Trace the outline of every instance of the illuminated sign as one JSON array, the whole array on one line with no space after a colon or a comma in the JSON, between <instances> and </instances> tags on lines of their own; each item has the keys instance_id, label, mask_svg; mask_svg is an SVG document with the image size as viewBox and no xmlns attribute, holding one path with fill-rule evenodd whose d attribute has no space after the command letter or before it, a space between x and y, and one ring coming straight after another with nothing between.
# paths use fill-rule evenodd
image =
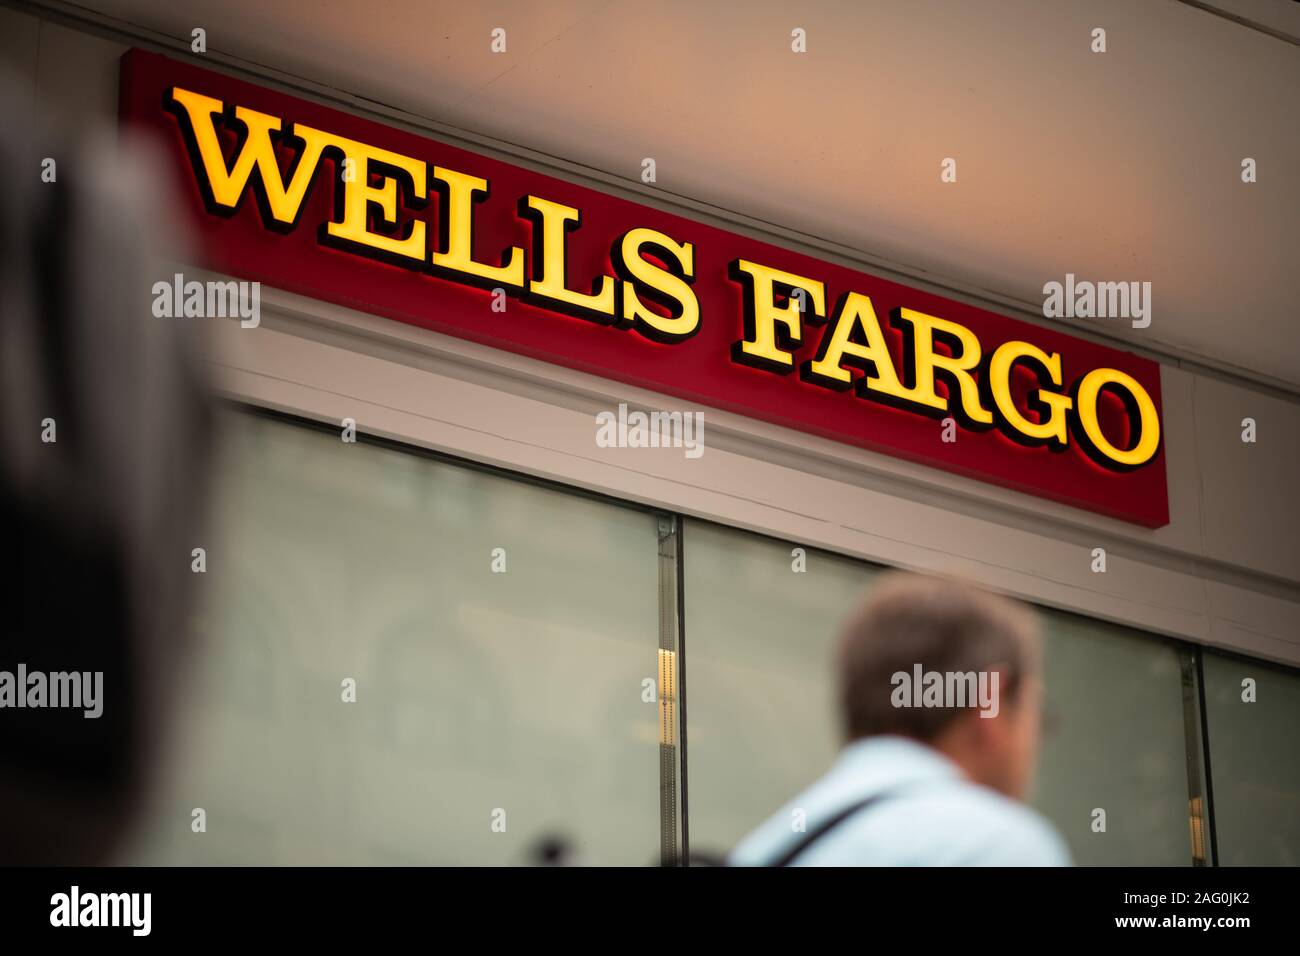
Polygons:
<instances>
[{"instance_id":1,"label":"illuminated sign","mask_svg":"<svg viewBox=\"0 0 1300 956\"><path fill-rule=\"evenodd\" d=\"M1156 528L1168 522L1158 366L1149 360L809 257L420 136L142 51L131 51L123 59L123 122L159 132L177 160L210 266L250 279L978 478Z\"/></svg>"}]
</instances>

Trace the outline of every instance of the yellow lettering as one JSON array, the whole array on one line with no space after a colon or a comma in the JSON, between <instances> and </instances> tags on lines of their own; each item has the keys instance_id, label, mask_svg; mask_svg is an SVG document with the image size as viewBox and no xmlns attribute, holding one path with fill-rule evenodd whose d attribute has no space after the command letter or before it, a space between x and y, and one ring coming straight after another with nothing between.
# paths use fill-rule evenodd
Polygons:
<instances>
[{"instance_id":1,"label":"yellow lettering","mask_svg":"<svg viewBox=\"0 0 1300 956\"><path fill-rule=\"evenodd\" d=\"M423 206L427 200L427 163L350 139L296 124L294 130L307 142L309 150L319 152L325 148L341 151L345 159L354 162L354 176L335 184L335 190L341 189L341 221L327 223L323 240L333 244L375 250L384 258L418 266L424 263L426 248L426 223L420 220L409 221L405 237L395 237L373 232L369 229L369 209L372 204L379 208L384 222L397 225L399 202L397 180L381 173L378 185L371 185L371 163L380 163L399 170L407 177L413 204Z\"/></svg>"},{"instance_id":2,"label":"yellow lettering","mask_svg":"<svg viewBox=\"0 0 1300 956\"><path fill-rule=\"evenodd\" d=\"M1073 403L1070 397L1041 389L1031 395L1030 402L1039 401L1047 408L1043 421L1036 423L1027 419L1016 406L1012 398L1011 379L1016 361L1033 360L1046 370L1052 383L1059 387L1062 383L1061 356L1056 353L1049 354L1028 342L1012 340L1003 344L995 350L990 360L988 372L988 387L996 407L1008 425L1016 432L1033 442L1050 442L1063 447L1067 442L1067 414Z\"/></svg>"},{"instance_id":3,"label":"yellow lettering","mask_svg":"<svg viewBox=\"0 0 1300 956\"><path fill-rule=\"evenodd\" d=\"M1108 467L1125 470L1143 465L1154 457L1160 442L1160 426L1154 403L1144 388L1132 377L1116 369L1098 368L1087 374L1076 383L1074 394L1076 422L1081 427L1083 444L1093 458ZM1119 449L1108 440L1101 429L1098 411L1098 404L1101 392L1106 386L1117 386L1124 391L1121 397L1129 414L1130 421L1138 428L1138 439L1130 450Z\"/></svg>"},{"instance_id":4,"label":"yellow lettering","mask_svg":"<svg viewBox=\"0 0 1300 956\"><path fill-rule=\"evenodd\" d=\"M871 389L907 401L909 394L898 379L883 331L869 297L851 291L841 297L835 309L831 326L822 338L817 357L804 365L802 375L806 380L839 390L848 389L852 383L852 375L844 363L863 369L865 373L858 383L857 392L865 398L865 390Z\"/></svg>"},{"instance_id":5,"label":"yellow lettering","mask_svg":"<svg viewBox=\"0 0 1300 956\"><path fill-rule=\"evenodd\" d=\"M978 386L971 372L978 366L981 358L981 345L973 332L959 324L902 307L896 312L898 318L911 326L911 348L905 348L904 353L908 368L904 377L910 385L908 399L927 407L963 415L966 424L993 424L993 415L980 404ZM936 371L947 373L956 384L960 399L960 407L952 408L949 399L940 398L935 389ZM956 341L957 347L951 356L934 352L936 335Z\"/></svg>"},{"instance_id":6,"label":"yellow lettering","mask_svg":"<svg viewBox=\"0 0 1300 956\"><path fill-rule=\"evenodd\" d=\"M297 159L287 187L282 176L271 135L281 129L282 119L241 106L235 109L234 117L246 127L247 134L232 164L227 168L214 117L226 110L224 102L178 87L172 87L164 104L179 119L204 198L210 211L227 214L237 209L256 168L261 189L256 196L267 226L284 230L296 224L325 144L321 141L309 142Z\"/></svg>"},{"instance_id":7,"label":"yellow lettering","mask_svg":"<svg viewBox=\"0 0 1300 956\"><path fill-rule=\"evenodd\" d=\"M662 233L648 228L636 228L628 231L614 247L613 263L622 280L622 321L631 324L646 337L663 342L677 341L693 335L698 329L700 316L698 300L687 281L694 276L692 244L679 243ZM641 251L647 247L663 254L667 269L642 259ZM649 309L637 292L638 284L642 287L645 298L671 311L674 317L664 317Z\"/></svg>"},{"instance_id":8,"label":"yellow lettering","mask_svg":"<svg viewBox=\"0 0 1300 956\"><path fill-rule=\"evenodd\" d=\"M487 180L435 165L433 170L434 186L439 191L441 202L439 214L440 230L440 249L432 252L430 259L432 268L453 273L474 284L490 288L507 286L517 290L524 287L523 251L518 247L510 247L502 256L503 266L491 266L473 259L473 205L488 199L490 192Z\"/></svg>"},{"instance_id":9,"label":"yellow lettering","mask_svg":"<svg viewBox=\"0 0 1300 956\"><path fill-rule=\"evenodd\" d=\"M612 321L615 315L615 280L604 274L593 281L591 294L575 292L567 287L566 262L566 234L580 227L581 215L578 209L529 194L519 205L520 214L534 223L532 251L533 268L527 291L529 298L540 298L565 311L605 322Z\"/></svg>"},{"instance_id":10,"label":"yellow lettering","mask_svg":"<svg viewBox=\"0 0 1300 956\"><path fill-rule=\"evenodd\" d=\"M802 342L802 314L797 291L811 299L810 310L815 317L825 316L825 287L821 282L771 268L743 259L736 259L729 265L729 278L742 285L744 302L743 307L744 339L731 345L732 361L783 374L793 369L793 352ZM778 307L775 303L777 285L788 291L786 301Z\"/></svg>"}]
</instances>

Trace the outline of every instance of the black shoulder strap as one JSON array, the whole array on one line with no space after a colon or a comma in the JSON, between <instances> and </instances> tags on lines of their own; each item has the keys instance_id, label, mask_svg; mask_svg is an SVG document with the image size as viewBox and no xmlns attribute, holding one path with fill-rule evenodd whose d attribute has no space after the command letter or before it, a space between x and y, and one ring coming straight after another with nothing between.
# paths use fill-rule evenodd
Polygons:
<instances>
[{"instance_id":1,"label":"black shoulder strap","mask_svg":"<svg viewBox=\"0 0 1300 956\"><path fill-rule=\"evenodd\" d=\"M878 793L871 796L852 803L807 833L792 848L768 865L774 867L787 867L812 844L847 819L868 807L888 797L889 793Z\"/></svg>"}]
</instances>

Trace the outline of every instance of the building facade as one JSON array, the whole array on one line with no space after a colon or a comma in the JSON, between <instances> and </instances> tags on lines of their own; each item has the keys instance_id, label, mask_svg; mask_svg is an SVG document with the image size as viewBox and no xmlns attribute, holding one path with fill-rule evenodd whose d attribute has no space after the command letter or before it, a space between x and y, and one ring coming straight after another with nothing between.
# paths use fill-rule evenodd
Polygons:
<instances>
[{"instance_id":1,"label":"building facade","mask_svg":"<svg viewBox=\"0 0 1300 956\"><path fill-rule=\"evenodd\" d=\"M1034 798L1083 864L1298 864L1300 850L1300 561L1294 493L1300 482L1300 390L1153 347L1117 341L1088 323L1055 322L957 281L944 281L730 211L385 107L318 77L289 76L124 19L51 3L0 9L5 61L25 96L74 125L113 127L128 108L122 63L131 50L202 70L615 199L901 287L1156 367L1166 522L1135 520L1127 484L1110 496L1085 480L1066 504L1054 479L985 476L841 439L812 422L775 421L719 394L717 404L682 399L680 389L591 371L519 344L396 321L339 288L332 259L317 260L318 278L215 271L210 256L185 264L186 279L262 279L258 324L211 320L211 364L224 404L226 444L196 626L206 639L178 725L176 755L130 861L148 863L526 863L549 838L572 844L584 863L648 865L724 850L827 766L840 743L830 657L839 622L886 567L959 574L1039 607L1047 635L1047 691L1051 720ZM657 412L704 413L703 447L607 447L599 435L612 416ZM483 285L481 322L493 322L493 280ZM509 294L504 314L529 304ZM176 163L180 182L199 168ZM941 420L925 420L940 443Z\"/></svg>"}]
</instances>

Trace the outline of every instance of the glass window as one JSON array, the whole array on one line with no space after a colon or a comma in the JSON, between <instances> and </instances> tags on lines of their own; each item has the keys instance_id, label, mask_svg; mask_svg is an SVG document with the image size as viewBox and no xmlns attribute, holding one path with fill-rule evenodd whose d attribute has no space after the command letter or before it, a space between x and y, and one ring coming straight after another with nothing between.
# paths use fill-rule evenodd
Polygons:
<instances>
[{"instance_id":1,"label":"glass window","mask_svg":"<svg viewBox=\"0 0 1300 956\"><path fill-rule=\"evenodd\" d=\"M1219 864L1300 866L1300 671L1207 650L1203 655L1209 761Z\"/></svg>"},{"instance_id":2,"label":"glass window","mask_svg":"<svg viewBox=\"0 0 1300 956\"><path fill-rule=\"evenodd\" d=\"M575 842L583 862L652 865L659 854L659 755L656 705L642 699L642 681L656 677L658 652L658 543L655 515L369 443L343 443L338 433L236 413L204 575L206 655L199 661L173 765L131 862L246 864L511 864L528 862L540 837L557 834ZM206 834L192 833L192 809L206 811ZM355 703L343 702L348 680L355 681Z\"/></svg>"},{"instance_id":3,"label":"glass window","mask_svg":"<svg viewBox=\"0 0 1300 956\"><path fill-rule=\"evenodd\" d=\"M872 566L807 548L802 571L798 571L797 545L708 523L687 520L683 534L689 824L691 853L721 854L831 766L842 739L831 679L833 645L842 620L878 572Z\"/></svg>"},{"instance_id":4,"label":"glass window","mask_svg":"<svg viewBox=\"0 0 1300 956\"><path fill-rule=\"evenodd\" d=\"M1047 726L1035 786L1034 805L1055 824L1067 842L1077 865L1191 865L1192 839L1181 661L1177 644L1141 632L1069 614L1045 611L1040 614L1045 634L1045 710ZM1104 811L1105 830L1095 829L1103 818L1097 811Z\"/></svg>"},{"instance_id":5,"label":"glass window","mask_svg":"<svg viewBox=\"0 0 1300 956\"><path fill-rule=\"evenodd\" d=\"M792 571L793 544L690 520L683 537L690 836L692 853L723 852L828 768L843 740L834 700L833 645L843 620L862 599L879 570L868 564L809 550L805 574ZM1057 730L1045 739L1036 788L1036 806L1060 828L1078 863L1188 865L1192 860L1181 666L1177 644L1068 614L1044 612L1046 696ZM1105 832L1093 832L1094 809L1105 810Z\"/></svg>"},{"instance_id":6,"label":"glass window","mask_svg":"<svg viewBox=\"0 0 1300 956\"><path fill-rule=\"evenodd\" d=\"M370 442L344 443L338 433L266 416L232 413L197 626L207 638L175 733L176 754L128 862L245 864L530 863L545 836L574 844L580 863L657 864L660 846L659 710L643 691L658 671L661 567L655 514ZM686 520L682 544L691 851L722 853L830 766L841 744L831 652L842 622L881 571L873 565L703 521ZM1059 611L1043 611L1048 720L1033 803L1058 826L1080 864L1186 865L1196 841L1186 731L1196 689L1181 644ZM1295 865L1300 862L1300 753L1291 730L1300 724L1300 672L1206 651L1204 680L1220 862ZM194 810L202 808L207 833L193 832ZM1255 702L1241 700L1246 678L1254 680Z\"/></svg>"}]
</instances>

